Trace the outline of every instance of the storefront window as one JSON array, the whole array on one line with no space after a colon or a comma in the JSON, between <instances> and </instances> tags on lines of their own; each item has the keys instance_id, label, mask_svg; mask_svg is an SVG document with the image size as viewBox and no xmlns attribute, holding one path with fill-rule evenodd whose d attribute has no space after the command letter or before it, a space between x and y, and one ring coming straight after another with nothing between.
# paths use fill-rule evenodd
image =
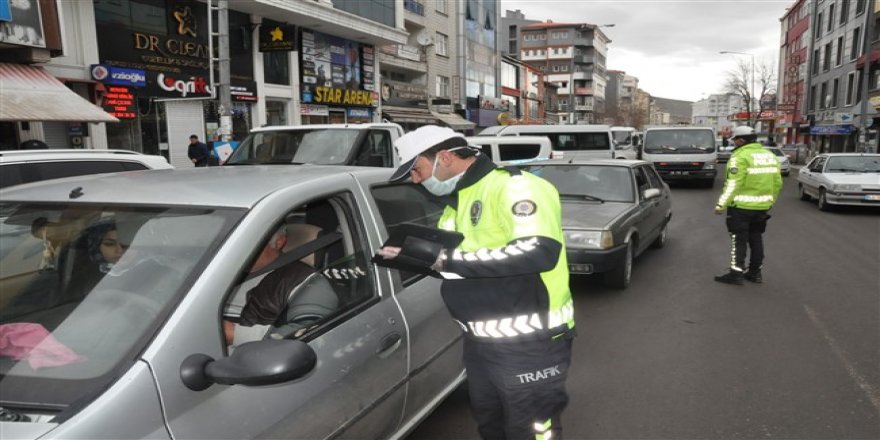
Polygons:
<instances>
[{"instance_id":1,"label":"storefront window","mask_svg":"<svg viewBox=\"0 0 880 440\"><path fill-rule=\"evenodd\" d=\"M271 101L267 100L266 104L267 124L268 126L288 125L287 108L288 103L285 101Z\"/></svg>"},{"instance_id":2,"label":"storefront window","mask_svg":"<svg viewBox=\"0 0 880 440\"><path fill-rule=\"evenodd\" d=\"M263 52L264 74L264 82L273 84L290 85L289 62L289 52L278 51L276 52Z\"/></svg>"},{"instance_id":3,"label":"storefront window","mask_svg":"<svg viewBox=\"0 0 880 440\"><path fill-rule=\"evenodd\" d=\"M165 9L163 3L145 2L134 0L94 0L95 18L98 23L110 23L141 31L167 35L167 23Z\"/></svg>"}]
</instances>

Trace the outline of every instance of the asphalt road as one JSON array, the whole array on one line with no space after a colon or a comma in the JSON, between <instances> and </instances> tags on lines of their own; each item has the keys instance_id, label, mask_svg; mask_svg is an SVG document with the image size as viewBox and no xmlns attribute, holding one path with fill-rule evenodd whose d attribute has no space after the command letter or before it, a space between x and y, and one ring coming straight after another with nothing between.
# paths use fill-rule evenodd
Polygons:
<instances>
[{"instance_id":1,"label":"asphalt road","mask_svg":"<svg viewBox=\"0 0 880 440\"><path fill-rule=\"evenodd\" d=\"M571 401L563 417L564 437L576 439L880 439L880 210L842 208L832 213L820 212L814 203L799 201L796 191L796 170L785 181L782 197L773 211L765 237L766 255L763 285L728 286L713 282L712 276L724 272L729 248L723 217L714 215L712 206L720 190L720 180L713 190L673 186L674 215L666 248L648 251L635 261L632 285L625 292L604 288L597 277L580 277L572 280L578 331L568 388ZM473 439L479 437L469 411L467 395L462 386L410 435L409 439Z\"/></svg>"}]
</instances>

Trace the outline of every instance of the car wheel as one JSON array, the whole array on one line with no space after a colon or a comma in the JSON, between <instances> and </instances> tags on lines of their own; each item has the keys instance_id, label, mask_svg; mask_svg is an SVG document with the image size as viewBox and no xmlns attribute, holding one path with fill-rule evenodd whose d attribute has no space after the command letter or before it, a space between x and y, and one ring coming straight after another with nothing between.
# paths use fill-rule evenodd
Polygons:
<instances>
[{"instance_id":1,"label":"car wheel","mask_svg":"<svg viewBox=\"0 0 880 440\"><path fill-rule=\"evenodd\" d=\"M790 173L791 172L785 172L781 173L783 177L788 177Z\"/></svg>"},{"instance_id":2,"label":"car wheel","mask_svg":"<svg viewBox=\"0 0 880 440\"><path fill-rule=\"evenodd\" d=\"M808 194L806 192L803 185L799 183L798 188L800 200L805 201L809 201L812 197Z\"/></svg>"},{"instance_id":3,"label":"car wheel","mask_svg":"<svg viewBox=\"0 0 880 440\"><path fill-rule=\"evenodd\" d=\"M633 245L631 241L627 242L624 260L621 265L608 272L603 274L603 282L608 287L620 289L624 289L630 285L633 257Z\"/></svg>"},{"instance_id":4,"label":"car wheel","mask_svg":"<svg viewBox=\"0 0 880 440\"><path fill-rule=\"evenodd\" d=\"M663 225L663 226L657 238L651 243L651 247L657 249L662 248L665 246L667 239L668 222Z\"/></svg>"},{"instance_id":5,"label":"car wheel","mask_svg":"<svg viewBox=\"0 0 880 440\"><path fill-rule=\"evenodd\" d=\"M706 179L705 181L704 179L703 186L706 188L713 188L715 181L714 179Z\"/></svg>"},{"instance_id":6,"label":"car wheel","mask_svg":"<svg viewBox=\"0 0 880 440\"><path fill-rule=\"evenodd\" d=\"M827 202L826 195L826 190L823 188L819 190L818 207L821 211L828 211L832 208L831 207Z\"/></svg>"}]
</instances>

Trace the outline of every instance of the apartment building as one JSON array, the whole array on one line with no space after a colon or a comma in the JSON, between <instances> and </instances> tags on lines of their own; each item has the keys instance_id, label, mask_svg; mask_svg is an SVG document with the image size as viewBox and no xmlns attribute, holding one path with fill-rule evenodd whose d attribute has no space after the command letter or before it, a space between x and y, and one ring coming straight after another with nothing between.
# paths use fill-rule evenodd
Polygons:
<instances>
[{"instance_id":1,"label":"apartment building","mask_svg":"<svg viewBox=\"0 0 880 440\"><path fill-rule=\"evenodd\" d=\"M612 42L597 25L585 23L557 23L546 21L531 24L523 27L519 59L546 73L548 81L560 85L557 91L560 107L568 112L560 122L564 124L586 124L604 122L605 115L607 75L606 67L607 45Z\"/></svg>"},{"instance_id":2,"label":"apartment building","mask_svg":"<svg viewBox=\"0 0 880 440\"><path fill-rule=\"evenodd\" d=\"M810 2L806 0L797 0L786 12L780 20L781 28L781 43L779 55L777 95L778 99L776 108L779 115L777 122L777 130L784 134L783 144L797 144L809 142L809 122L805 119L806 99L806 81L808 65L810 38Z\"/></svg>"},{"instance_id":3,"label":"apartment building","mask_svg":"<svg viewBox=\"0 0 880 440\"><path fill-rule=\"evenodd\" d=\"M730 93L723 94L713 94L692 104L692 121L693 125L713 127L718 135L729 132L735 124L730 120L731 116L739 112L744 111L745 106L741 95Z\"/></svg>"},{"instance_id":4,"label":"apartment building","mask_svg":"<svg viewBox=\"0 0 880 440\"><path fill-rule=\"evenodd\" d=\"M499 28L499 40L501 43L500 50L501 54L519 59L519 46L523 27L537 22L538 24L539 20L527 19L520 9L515 10L506 10L504 15L501 19L501 25Z\"/></svg>"}]
</instances>

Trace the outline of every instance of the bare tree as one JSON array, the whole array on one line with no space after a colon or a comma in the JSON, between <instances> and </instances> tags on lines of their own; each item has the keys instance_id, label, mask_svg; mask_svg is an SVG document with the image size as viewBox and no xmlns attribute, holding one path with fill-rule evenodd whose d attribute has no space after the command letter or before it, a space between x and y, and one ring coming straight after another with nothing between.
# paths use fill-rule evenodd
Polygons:
<instances>
[{"instance_id":1,"label":"bare tree","mask_svg":"<svg viewBox=\"0 0 880 440\"><path fill-rule=\"evenodd\" d=\"M761 99L767 93L775 88L776 78L775 67L771 64L767 62L762 62L754 66L754 77L755 95L752 94L752 76L753 74L751 62L740 58L735 69L729 71L725 88L727 92L736 94L742 97L749 115L749 125L754 127L756 125L755 114L764 110L762 106Z\"/></svg>"}]
</instances>

